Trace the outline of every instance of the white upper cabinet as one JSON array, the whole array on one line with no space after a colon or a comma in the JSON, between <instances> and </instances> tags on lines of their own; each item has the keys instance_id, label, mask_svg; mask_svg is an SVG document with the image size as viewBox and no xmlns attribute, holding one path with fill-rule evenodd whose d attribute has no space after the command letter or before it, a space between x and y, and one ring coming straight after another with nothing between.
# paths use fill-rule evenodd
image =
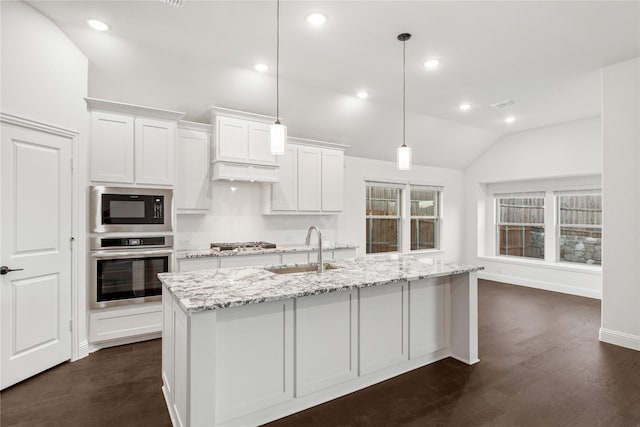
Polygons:
<instances>
[{"instance_id":1,"label":"white upper cabinet","mask_svg":"<svg viewBox=\"0 0 640 427\"><path fill-rule=\"evenodd\" d=\"M175 149L176 129L176 123L174 122L140 118L135 118L135 183L140 184L163 185L173 185L174 181Z\"/></svg>"},{"instance_id":2,"label":"white upper cabinet","mask_svg":"<svg viewBox=\"0 0 640 427\"><path fill-rule=\"evenodd\" d=\"M211 112L212 116L211 122L215 129L214 152L212 179L217 180L223 179L262 182L277 182L277 166L276 157L271 154L270 143L270 125L276 118L217 107L212 107Z\"/></svg>"},{"instance_id":3,"label":"white upper cabinet","mask_svg":"<svg viewBox=\"0 0 640 427\"><path fill-rule=\"evenodd\" d=\"M184 113L92 98L84 98L91 112L91 181L97 183L109 183L172 186L175 180L176 142L177 122Z\"/></svg>"},{"instance_id":4,"label":"white upper cabinet","mask_svg":"<svg viewBox=\"0 0 640 427\"><path fill-rule=\"evenodd\" d=\"M210 210L212 201L209 174L210 159L209 157L210 149L208 125L185 122L180 122L178 126L177 159L177 174L176 187L174 192L177 214L205 213Z\"/></svg>"},{"instance_id":5,"label":"white upper cabinet","mask_svg":"<svg viewBox=\"0 0 640 427\"><path fill-rule=\"evenodd\" d=\"M96 181L122 183L134 183L134 120L129 116L100 112L93 112L91 118L91 180Z\"/></svg>"},{"instance_id":6,"label":"white upper cabinet","mask_svg":"<svg viewBox=\"0 0 640 427\"><path fill-rule=\"evenodd\" d=\"M316 147L300 146L298 149L298 211L321 211L321 185L322 149Z\"/></svg>"},{"instance_id":7,"label":"white upper cabinet","mask_svg":"<svg viewBox=\"0 0 640 427\"><path fill-rule=\"evenodd\" d=\"M334 211L338 212L343 210L344 176L344 152L341 150L323 149L322 154L322 186L321 207L322 211Z\"/></svg>"},{"instance_id":8,"label":"white upper cabinet","mask_svg":"<svg viewBox=\"0 0 640 427\"><path fill-rule=\"evenodd\" d=\"M279 170L277 174L278 182L267 188L264 213L269 214L281 214L338 213L343 210L344 184L344 149L328 148L317 146L309 145L309 140L298 138L290 138L284 155L278 157ZM299 144L291 143L291 139ZM331 148L338 145L331 144Z\"/></svg>"},{"instance_id":9,"label":"white upper cabinet","mask_svg":"<svg viewBox=\"0 0 640 427\"><path fill-rule=\"evenodd\" d=\"M216 121L217 136L216 153L216 160L227 160L244 162L247 160L248 152L249 127L247 121L239 119L223 117L218 117Z\"/></svg>"},{"instance_id":10,"label":"white upper cabinet","mask_svg":"<svg viewBox=\"0 0 640 427\"><path fill-rule=\"evenodd\" d=\"M249 161L259 163L272 164L276 163L276 156L271 154L270 137L270 125L268 124L255 122L250 122L249 125L248 148L248 157Z\"/></svg>"},{"instance_id":11,"label":"white upper cabinet","mask_svg":"<svg viewBox=\"0 0 640 427\"><path fill-rule=\"evenodd\" d=\"M271 209L275 211L297 211L298 207L298 147L291 144L287 144L284 155L278 157L278 162L279 168L277 172L278 183L273 184L272 192Z\"/></svg>"}]
</instances>

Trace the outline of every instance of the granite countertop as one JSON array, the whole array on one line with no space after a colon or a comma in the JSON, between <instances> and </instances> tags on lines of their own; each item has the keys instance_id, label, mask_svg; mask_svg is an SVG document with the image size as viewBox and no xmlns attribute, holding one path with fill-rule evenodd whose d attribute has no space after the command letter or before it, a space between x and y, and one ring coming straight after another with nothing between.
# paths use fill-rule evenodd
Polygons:
<instances>
[{"instance_id":1,"label":"granite countertop","mask_svg":"<svg viewBox=\"0 0 640 427\"><path fill-rule=\"evenodd\" d=\"M176 259L187 259L207 257L234 256L287 253L296 252L317 252L317 245L292 245L290 246L284 246L273 249L247 250L235 250L223 251L211 249L180 250L176 251ZM323 250L356 249L356 245L336 243L333 243L329 245L323 245Z\"/></svg>"},{"instance_id":2,"label":"granite countertop","mask_svg":"<svg viewBox=\"0 0 640 427\"><path fill-rule=\"evenodd\" d=\"M179 301L182 307L189 313L306 296L351 289L389 284L403 280L415 280L432 277L437 277L482 270L483 267L438 261L430 258L419 258L409 255L378 255L346 259L330 263L339 268L319 274L315 272L288 274L276 274L269 271L264 267L248 267L224 268L178 273L162 273L158 275L161 281Z\"/></svg>"}]
</instances>

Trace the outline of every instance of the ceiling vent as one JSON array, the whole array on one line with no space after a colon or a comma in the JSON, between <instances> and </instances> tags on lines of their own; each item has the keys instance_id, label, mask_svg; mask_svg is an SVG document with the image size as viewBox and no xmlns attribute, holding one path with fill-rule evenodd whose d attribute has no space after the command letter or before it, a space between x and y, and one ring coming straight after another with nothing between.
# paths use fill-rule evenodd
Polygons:
<instances>
[{"instance_id":1,"label":"ceiling vent","mask_svg":"<svg viewBox=\"0 0 640 427\"><path fill-rule=\"evenodd\" d=\"M184 3L184 0L161 0L165 3L172 6L177 7L182 7Z\"/></svg>"},{"instance_id":2,"label":"ceiling vent","mask_svg":"<svg viewBox=\"0 0 640 427\"><path fill-rule=\"evenodd\" d=\"M504 101L500 101L490 105L493 107L498 108L502 108L514 105L516 104L516 101L512 100L506 100Z\"/></svg>"}]
</instances>

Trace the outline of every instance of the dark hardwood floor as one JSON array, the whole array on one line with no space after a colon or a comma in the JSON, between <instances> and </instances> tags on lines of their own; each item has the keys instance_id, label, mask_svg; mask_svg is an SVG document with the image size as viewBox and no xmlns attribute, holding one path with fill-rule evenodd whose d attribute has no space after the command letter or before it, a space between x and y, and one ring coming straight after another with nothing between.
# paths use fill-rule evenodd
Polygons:
<instances>
[{"instance_id":1,"label":"dark hardwood floor","mask_svg":"<svg viewBox=\"0 0 640 427\"><path fill-rule=\"evenodd\" d=\"M486 281L479 281L480 363L470 367L449 358L368 388L274 422L269 426L423 426L436 425L461 426L640 426L640 353L599 342L600 301ZM101 350L80 361L61 365L6 390L0 394L0 426L169 426L170 422L160 389L161 340L146 342Z\"/></svg>"}]
</instances>

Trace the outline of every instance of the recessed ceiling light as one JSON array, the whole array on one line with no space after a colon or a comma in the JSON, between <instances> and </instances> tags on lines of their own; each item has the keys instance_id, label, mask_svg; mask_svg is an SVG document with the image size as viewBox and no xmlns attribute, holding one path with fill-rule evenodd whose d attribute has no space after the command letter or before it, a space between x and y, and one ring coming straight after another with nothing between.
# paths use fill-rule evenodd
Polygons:
<instances>
[{"instance_id":1,"label":"recessed ceiling light","mask_svg":"<svg viewBox=\"0 0 640 427\"><path fill-rule=\"evenodd\" d=\"M367 91L362 90L362 91L357 92L356 96L359 98L364 99L368 97L369 95Z\"/></svg>"},{"instance_id":2,"label":"recessed ceiling light","mask_svg":"<svg viewBox=\"0 0 640 427\"><path fill-rule=\"evenodd\" d=\"M259 72L265 72L269 70L269 66L266 64L259 63L259 64L254 65L254 69Z\"/></svg>"},{"instance_id":3,"label":"recessed ceiling light","mask_svg":"<svg viewBox=\"0 0 640 427\"><path fill-rule=\"evenodd\" d=\"M459 105L459 109L462 111L467 111L471 109L471 104L467 103L463 103Z\"/></svg>"},{"instance_id":4,"label":"recessed ceiling light","mask_svg":"<svg viewBox=\"0 0 640 427\"><path fill-rule=\"evenodd\" d=\"M512 123L515 121L515 117L511 116L507 116L505 119L505 123L511 124Z\"/></svg>"},{"instance_id":5,"label":"recessed ceiling light","mask_svg":"<svg viewBox=\"0 0 640 427\"><path fill-rule=\"evenodd\" d=\"M319 26L325 23L327 19L325 15L320 13L315 12L306 16L306 21L311 24L315 26Z\"/></svg>"},{"instance_id":6,"label":"recessed ceiling light","mask_svg":"<svg viewBox=\"0 0 640 427\"><path fill-rule=\"evenodd\" d=\"M425 62L424 65L428 70L434 70L438 68L440 64L440 61L437 59L430 59Z\"/></svg>"},{"instance_id":7,"label":"recessed ceiling light","mask_svg":"<svg viewBox=\"0 0 640 427\"><path fill-rule=\"evenodd\" d=\"M86 23L92 28L98 31L106 31L110 29L109 25L106 23L100 20L92 18L86 19Z\"/></svg>"}]
</instances>

